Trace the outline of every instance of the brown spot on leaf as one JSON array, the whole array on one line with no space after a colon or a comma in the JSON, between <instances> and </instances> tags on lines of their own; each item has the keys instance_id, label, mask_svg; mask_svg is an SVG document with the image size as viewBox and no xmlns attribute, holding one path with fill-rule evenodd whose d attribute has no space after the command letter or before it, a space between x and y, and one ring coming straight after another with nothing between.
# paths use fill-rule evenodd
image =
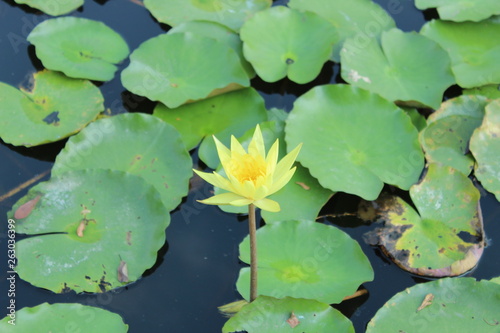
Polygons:
<instances>
[{"instance_id":1,"label":"brown spot on leaf","mask_svg":"<svg viewBox=\"0 0 500 333\"><path fill-rule=\"evenodd\" d=\"M129 246L132 245L131 239L132 233L132 231L128 231L126 235L126 239L127 243Z\"/></svg>"},{"instance_id":2,"label":"brown spot on leaf","mask_svg":"<svg viewBox=\"0 0 500 333\"><path fill-rule=\"evenodd\" d=\"M418 312L425 308L426 307L431 305L434 298L434 296L431 292L424 297L424 299L419 307L418 307L416 312Z\"/></svg>"},{"instance_id":3,"label":"brown spot on leaf","mask_svg":"<svg viewBox=\"0 0 500 333\"><path fill-rule=\"evenodd\" d=\"M292 312L290 316L286 321L290 326L291 328L295 328L300 322L296 316L295 315L293 311Z\"/></svg>"},{"instance_id":4,"label":"brown spot on leaf","mask_svg":"<svg viewBox=\"0 0 500 333\"><path fill-rule=\"evenodd\" d=\"M41 198L40 194L33 199L25 203L19 207L17 209L14 214L14 218L17 219L21 219L25 218L30 215L33 210L40 199Z\"/></svg>"},{"instance_id":5,"label":"brown spot on leaf","mask_svg":"<svg viewBox=\"0 0 500 333\"><path fill-rule=\"evenodd\" d=\"M128 269L127 264L125 261L121 260L117 270L118 274L118 281L125 283L129 281L128 276Z\"/></svg>"},{"instance_id":6,"label":"brown spot on leaf","mask_svg":"<svg viewBox=\"0 0 500 333\"><path fill-rule=\"evenodd\" d=\"M310 187L304 183L302 182L297 182L295 183L299 185L305 190L310 190Z\"/></svg>"}]
</instances>

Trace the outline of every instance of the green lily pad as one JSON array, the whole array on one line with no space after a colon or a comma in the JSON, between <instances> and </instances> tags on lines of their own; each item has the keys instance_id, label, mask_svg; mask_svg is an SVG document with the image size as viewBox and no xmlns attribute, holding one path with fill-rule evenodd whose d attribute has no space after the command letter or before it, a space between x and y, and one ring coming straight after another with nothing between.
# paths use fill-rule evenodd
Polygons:
<instances>
[{"instance_id":1,"label":"green lily pad","mask_svg":"<svg viewBox=\"0 0 500 333\"><path fill-rule=\"evenodd\" d=\"M500 85L496 84L491 84L493 85L487 85L470 89L464 89L463 92L464 95L481 95L491 99L495 99L500 98Z\"/></svg>"},{"instance_id":2,"label":"green lily pad","mask_svg":"<svg viewBox=\"0 0 500 333\"><path fill-rule=\"evenodd\" d=\"M408 108L402 107L402 108L409 116L413 124L417 129L420 133L427 125L427 121L423 115L419 113L417 109L412 108Z\"/></svg>"},{"instance_id":3,"label":"green lily pad","mask_svg":"<svg viewBox=\"0 0 500 333\"><path fill-rule=\"evenodd\" d=\"M355 194L369 200L375 200L382 189L385 182L406 189L417 182L424 165L424 159L418 140L418 133L407 114L392 103L369 91L346 85L336 84L315 87L297 99L287 121L285 130L287 146L294 147L303 141L303 146L297 160L310 171L311 175L317 179L322 186L335 192L340 191Z\"/></svg>"},{"instance_id":4,"label":"green lily pad","mask_svg":"<svg viewBox=\"0 0 500 333\"><path fill-rule=\"evenodd\" d=\"M130 65L122 71L121 77L123 85L129 90L137 95L144 96L154 101L159 101L171 108L177 107L185 103L217 95L229 91L249 86L249 79L236 52L225 43L217 41L211 38L191 33L175 33L173 34L163 34L145 41L130 55Z\"/></svg>"},{"instance_id":5,"label":"green lily pad","mask_svg":"<svg viewBox=\"0 0 500 333\"><path fill-rule=\"evenodd\" d=\"M331 1L329 0L290 0L288 6L295 9L313 12L321 16L330 22L335 27L338 40L334 47L331 59L336 62L340 62L340 51L346 38L353 37L359 48L363 48L374 38L379 39L382 32L395 27L395 23L391 16L378 4L370 0ZM390 10L392 7L395 12L400 10L390 5Z\"/></svg>"},{"instance_id":6,"label":"green lily pad","mask_svg":"<svg viewBox=\"0 0 500 333\"><path fill-rule=\"evenodd\" d=\"M6 142L18 146L22 145L28 147L61 140L79 131L98 116L100 112L104 110L103 97L99 89L89 81L69 78L58 72L44 71L33 74L32 87L18 89L0 82L0 137Z\"/></svg>"},{"instance_id":7,"label":"green lily pad","mask_svg":"<svg viewBox=\"0 0 500 333\"><path fill-rule=\"evenodd\" d=\"M496 99L486 106L486 113L483 122L480 127L475 130L470 141L470 149L477 162L474 173L484 188L494 194L500 202L500 112L500 99Z\"/></svg>"},{"instance_id":8,"label":"green lily pad","mask_svg":"<svg viewBox=\"0 0 500 333\"><path fill-rule=\"evenodd\" d=\"M184 145L178 132L174 127L151 115L135 113L127 113L99 120L88 126L85 130L69 139L65 147L58 155L52 170L52 175L58 175L70 170L95 169L107 169L124 171L141 177L149 184L154 186L161 196L163 203L168 210L172 210L180 203L183 196L187 195L189 183L192 173L192 160Z\"/></svg>"},{"instance_id":9,"label":"green lily pad","mask_svg":"<svg viewBox=\"0 0 500 333\"><path fill-rule=\"evenodd\" d=\"M418 185L411 186L410 193L411 198L419 213L399 197L390 196L381 198L377 202L378 211L385 226L375 232L378 239L378 243L397 265L414 274L439 277L461 275L474 267L482 254L484 246L482 230L482 219L479 203L480 194L467 176L452 168L431 163L425 177Z\"/></svg>"},{"instance_id":10,"label":"green lily pad","mask_svg":"<svg viewBox=\"0 0 500 333\"><path fill-rule=\"evenodd\" d=\"M347 39L340 53L342 66L341 74L342 78L353 85L375 92L388 99L408 106L438 108L442 100L444 91L455 82L450 66L450 59L446 52L435 42L415 32L405 33L397 29L382 32L380 43L376 38L364 47L360 48L356 39Z\"/></svg>"},{"instance_id":11,"label":"green lily pad","mask_svg":"<svg viewBox=\"0 0 500 333\"><path fill-rule=\"evenodd\" d=\"M354 293L363 282L372 281L374 276L372 268L368 260L358 243L345 233L335 227L309 221L291 221L274 222L257 230L258 256L258 271L259 277L258 294L280 298L287 296L298 298L314 299L328 304L339 303L346 297ZM237 289L244 298L248 300L249 292L250 269L246 267L241 269L237 284ZM248 235L239 246L240 260L246 263L250 263L250 250Z\"/></svg>"},{"instance_id":12,"label":"green lily pad","mask_svg":"<svg viewBox=\"0 0 500 333\"><path fill-rule=\"evenodd\" d=\"M477 281L473 278L446 278L426 283L418 284L395 295L380 309L368 324L366 333L411 332L439 333L444 332L470 332L495 333L499 332L500 285L487 281Z\"/></svg>"},{"instance_id":13,"label":"green lily pad","mask_svg":"<svg viewBox=\"0 0 500 333\"><path fill-rule=\"evenodd\" d=\"M419 139L425 152L427 161L453 167L466 175L471 173L474 163L474 159L468 151L468 144L474 129L481 125L484 115L484 109L488 102L486 98L482 96L461 96L448 100L442 104L438 110L429 116L427 127L421 131Z\"/></svg>"},{"instance_id":14,"label":"green lily pad","mask_svg":"<svg viewBox=\"0 0 500 333\"><path fill-rule=\"evenodd\" d=\"M244 59L242 42L239 37L239 35L225 26L215 22L203 21L186 21L168 31L169 34L186 32L190 32L214 39L224 43L231 47L236 52L240 59L241 64L249 77L255 77L255 72L250 63Z\"/></svg>"},{"instance_id":15,"label":"green lily pad","mask_svg":"<svg viewBox=\"0 0 500 333\"><path fill-rule=\"evenodd\" d=\"M220 162L212 136L215 135L224 145L229 145L231 135L238 137L245 133L250 128L255 128L256 124L267 119L267 113L263 98L252 88L248 88L228 93L172 109L162 104L158 104L154 111L154 115L174 126L179 131L188 150L194 149L202 140L199 150L199 158L208 166L215 169Z\"/></svg>"},{"instance_id":16,"label":"green lily pad","mask_svg":"<svg viewBox=\"0 0 500 333\"><path fill-rule=\"evenodd\" d=\"M183 22L196 20L211 21L225 25L235 31L238 31L244 22L256 12L270 7L273 0L253 0L237 1L215 0L193 0L189 1L181 0L144 0L144 5L159 22L165 23L171 26L175 26Z\"/></svg>"},{"instance_id":17,"label":"green lily pad","mask_svg":"<svg viewBox=\"0 0 500 333\"><path fill-rule=\"evenodd\" d=\"M107 81L112 79L117 69L116 65L126 58L129 53L128 45L119 34L101 22L78 17L61 17L44 21L36 26L26 39L36 47L36 54L46 68L62 72L70 77L101 81Z\"/></svg>"},{"instance_id":18,"label":"green lily pad","mask_svg":"<svg viewBox=\"0 0 500 333\"><path fill-rule=\"evenodd\" d=\"M236 332L245 331L249 333L262 333L271 332L275 333L302 332L328 333L332 332L341 333L354 333L354 329L351 321L341 314L338 310L334 309L327 304L322 303L315 300L301 299L296 299L289 297L281 299L265 296L259 296L253 302L246 305L234 316L227 321L222 330L223 333Z\"/></svg>"},{"instance_id":19,"label":"green lily pad","mask_svg":"<svg viewBox=\"0 0 500 333\"><path fill-rule=\"evenodd\" d=\"M268 82L275 82L287 76L292 81L302 84L312 81L320 72L324 64L330 57L333 45L337 40L335 29L330 23L321 17L311 12L302 12L282 6L277 6L257 13L245 23L241 29L240 35L243 42L243 50L245 57L253 66L259 77Z\"/></svg>"},{"instance_id":20,"label":"green lily pad","mask_svg":"<svg viewBox=\"0 0 500 333\"><path fill-rule=\"evenodd\" d=\"M307 169L296 163L297 168L291 180L279 191L269 196L269 199L277 201L281 205L281 210L275 213L263 210L261 212L262 218L268 223L279 221L294 220L315 220L319 212L334 193L331 191L322 187L314 177L312 177ZM266 148L270 148L275 141L279 138L279 152L278 161L287 154L286 144L284 138L284 123L286 117L284 119L265 122L259 125L263 135ZM225 212L244 214L248 213L248 207L239 207L227 205L222 205L218 207ZM252 128L241 137L238 140L246 150L253 135L254 129ZM218 188L215 188L214 194L220 194L226 192ZM225 176L224 171L220 165L217 172ZM275 114L269 118L274 118Z\"/></svg>"},{"instance_id":21,"label":"green lily pad","mask_svg":"<svg viewBox=\"0 0 500 333\"><path fill-rule=\"evenodd\" d=\"M152 185L148 184L140 177L118 171L104 170L77 170L54 176L49 181L40 183L31 189L28 194L19 200L8 214L10 218L14 217L20 206L38 197L37 203L27 217L16 221L16 232L33 236L17 242L16 247L17 264L16 271L21 278L36 286L59 293L73 290L78 293L83 292L104 292L121 286L139 279L145 270L153 266L156 260L157 252L165 243L165 229L170 223L169 213L162 204L159 194Z\"/></svg>"},{"instance_id":22,"label":"green lily pad","mask_svg":"<svg viewBox=\"0 0 500 333\"><path fill-rule=\"evenodd\" d=\"M500 284L500 276L495 278L493 278L489 281L499 284Z\"/></svg>"},{"instance_id":23,"label":"green lily pad","mask_svg":"<svg viewBox=\"0 0 500 333\"><path fill-rule=\"evenodd\" d=\"M18 4L25 4L31 7L42 11L43 12L52 16L57 16L69 13L75 10L84 4L84 0L72 0L58 1L36 0L13 0Z\"/></svg>"},{"instance_id":24,"label":"green lily pad","mask_svg":"<svg viewBox=\"0 0 500 333\"><path fill-rule=\"evenodd\" d=\"M32 307L25 307L15 312L15 327L10 323L11 317L4 317L0 322L0 332L8 332L103 332L124 333L128 332L128 326L124 323L122 318L117 314L100 308L73 303L60 303L52 304L45 303Z\"/></svg>"},{"instance_id":25,"label":"green lily pad","mask_svg":"<svg viewBox=\"0 0 500 333\"><path fill-rule=\"evenodd\" d=\"M491 84L500 84L500 79L500 45L497 41L500 34L500 22L496 22L489 20L478 22L465 22L459 23L436 20L432 20L423 26L420 33L437 42L447 51L451 59L452 65L452 70L459 85L464 88L471 88Z\"/></svg>"},{"instance_id":26,"label":"green lily pad","mask_svg":"<svg viewBox=\"0 0 500 333\"><path fill-rule=\"evenodd\" d=\"M415 5L417 8L423 10L431 8L436 8L441 19L445 20L458 22L467 21L480 21L488 18L494 15L500 15L500 3L496 0L483 0L479 1L463 0L416 0Z\"/></svg>"}]
</instances>

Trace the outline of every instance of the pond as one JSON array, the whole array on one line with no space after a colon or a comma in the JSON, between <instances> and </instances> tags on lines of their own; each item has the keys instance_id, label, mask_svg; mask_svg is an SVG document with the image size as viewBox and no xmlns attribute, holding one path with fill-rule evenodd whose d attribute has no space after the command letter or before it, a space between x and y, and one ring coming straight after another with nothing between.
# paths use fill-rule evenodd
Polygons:
<instances>
[{"instance_id":1,"label":"pond","mask_svg":"<svg viewBox=\"0 0 500 333\"><path fill-rule=\"evenodd\" d=\"M166 231L167 242L159 252L156 264L135 283L103 294L77 294L73 292L58 294L36 287L21 279L16 280L15 299L17 309L35 306L44 302L55 303L78 303L100 307L121 315L131 332L219 332L227 319L218 312L217 307L241 298L235 287L240 268L247 266L238 260L238 245L248 233L247 216L224 213L218 207L200 204L196 201L212 196L213 187L199 179L194 179L190 193L171 214L171 222ZM406 272L395 265L376 247L372 247L365 242L363 235L376 227L348 214L355 212L360 199L353 195L338 193L321 209L320 216L335 215L318 219L323 223L336 226L358 241L374 269L375 279L363 285L369 293L334 306L353 322L356 332L364 332L367 324L380 307L396 293L414 285L429 280ZM6 297L9 285L5 278L7 274L7 213L18 199L25 195L32 184L9 196L8 192L35 179L34 183L49 180L50 171L56 156L64 146L64 141L31 148L16 147L2 142L0 146L0 195L2 199L0 203L0 294L0 308L5 309L8 305ZM26 37L36 25L50 17L25 6L20 6L9 0L0 2L0 81L15 86L26 83L34 72L44 68ZM132 51L144 41L167 31L169 26L158 23L143 6L132 0L95 1L87 0L84 6L70 15L102 21L124 37ZM311 83L300 85L286 79L271 84L255 78L250 83L264 97L267 109L274 107L290 111L296 98L316 85L344 82L339 74L339 65L328 61L324 66L319 76ZM477 267L467 274L479 280L500 276L500 242L500 205L492 194L482 191L481 203L487 246ZM118 74L113 80L98 85L105 99L105 106L113 114L128 112L152 113L155 103L129 92L123 87ZM426 21L437 15L434 11L421 12L414 7L413 1L378 0L377 2L389 12L403 31L418 31ZM446 91L446 97L453 97L460 94L460 89L455 86ZM189 153L198 165L197 149ZM128 59L118 66L120 71L127 67L129 63ZM288 1L275 1L276 6Z\"/></svg>"}]
</instances>

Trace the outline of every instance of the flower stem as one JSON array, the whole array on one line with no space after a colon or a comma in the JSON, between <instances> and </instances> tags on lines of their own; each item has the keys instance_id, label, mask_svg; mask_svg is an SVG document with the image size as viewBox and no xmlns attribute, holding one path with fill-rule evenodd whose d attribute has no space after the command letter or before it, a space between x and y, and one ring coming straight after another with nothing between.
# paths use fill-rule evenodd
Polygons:
<instances>
[{"instance_id":1,"label":"flower stem","mask_svg":"<svg viewBox=\"0 0 500 333\"><path fill-rule=\"evenodd\" d=\"M250 248L251 257L250 268L251 273L250 282L250 302L257 298L257 252L256 229L255 208L254 204L249 204L249 226Z\"/></svg>"}]
</instances>

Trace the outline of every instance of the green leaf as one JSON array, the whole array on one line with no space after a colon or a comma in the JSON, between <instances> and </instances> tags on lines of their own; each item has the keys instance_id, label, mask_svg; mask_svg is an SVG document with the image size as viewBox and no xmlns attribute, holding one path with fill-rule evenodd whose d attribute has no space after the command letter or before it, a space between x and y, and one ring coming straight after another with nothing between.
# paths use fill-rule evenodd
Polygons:
<instances>
[{"instance_id":1,"label":"green leaf","mask_svg":"<svg viewBox=\"0 0 500 333\"><path fill-rule=\"evenodd\" d=\"M7 316L0 321L0 332L102 332L125 333L128 331L128 325L124 324L122 318L117 314L97 307L87 306L76 303L59 303L53 304L43 303L33 307L25 307L15 312L15 326L8 323L11 318Z\"/></svg>"},{"instance_id":2,"label":"green leaf","mask_svg":"<svg viewBox=\"0 0 500 333\"><path fill-rule=\"evenodd\" d=\"M412 108L408 108L402 107L403 110L408 114L411 119L412 123L417 129L420 133L427 125L427 121L423 115L419 113L417 109Z\"/></svg>"},{"instance_id":3,"label":"green leaf","mask_svg":"<svg viewBox=\"0 0 500 333\"><path fill-rule=\"evenodd\" d=\"M170 211L174 209L180 203L183 196L187 195L189 183L192 173L192 160L184 145L178 132L174 127L150 115L135 113L128 113L102 119L88 126L85 130L69 139L65 147L58 155L52 170L52 175L58 175L69 170L96 169L107 169L124 171L142 177L148 184L153 185L160 194L165 207Z\"/></svg>"},{"instance_id":4,"label":"green leaf","mask_svg":"<svg viewBox=\"0 0 500 333\"><path fill-rule=\"evenodd\" d=\"M225 43L201 35L190 33L175 33L173 34L163 34L145 41L130 55L130 64L121 74L122 84L133 93L146 97L154 101L160 101L172 109L185 103L213 96L224 92L249 86L249 79L243 68L236 52Z\"/></svg>"},{"instance_id":5,"label":"green leaf","mask_svg":"<svg viewBox=\"0 0 500 333\"><path fill-rule=\"evenodd\" d=\"M144 0L144 5L159 22L165 23L171 26L176 26L183 22L197 20L217 22L226 26L237 32L244 22L256 12L271 7L272 0L253 0L237 1L215 0L193 0L189 1L181 0Z\"/></svg>"},{"instance_id":6,"label":"green leaf","mask_svg":"<svg viewBox=\"0 0 500 333\"><path fill-rule=\"evenodd\" d=\"M346 38L353 37L359 48L363 48L369 43L371 39L379 39L382 32L395 27L395 23L391 16L378 4L370 0L330 1L332 0L290 0L288 6L295 9L313 12L326 19L336 28L337 42L334 46L333 54L330 59L336 62L340 62L340 51Z\"/></svg>"},{"instance_id":7,"label":"green leaf","mask_svg":"<svg viewBox=\"0 0 500 333\"><path fill-rule=\"evenodd\" d=\"M333 45L337 39L334 27L326 20L311 12L302 12L282 6L277 6L257 13L244 24L240 33L243 43L243 50L245 57L253 66L259 77L268 82L275 82L287 76L292 81L302 84L312 81L320 72L324 63L329 59Z\"/></svg>"},{"instance_id":8,"label":"green leaf","mask_svg":"<svg viewBox=\"0 0 500 333\"><path fill-rule=\"evenodd\" d=\"M249 333L263 333L272 331L274 333L303 332L327 333L331 332L342 333L354 333L354 329L350 320L343 316L338 310L334 309L327 304L322 303L315 300L301 299L296 299L288 297L281 299L265 296L259 296L251 303L245 306L234 316L227 321L222 330L223 333L236 332L245 331ZM298 320L297 326L294 326L293 317ZM290 323L286 321L290 319Z\"/></svg>"},{"instance_id":9,"label":"green leaf","mask_svg":"<svg viewBox=\"0 0 500 333\"><path fill-rule=\"evenodd\" d=\"M491 84L493 85L485 85L485 86L468 89L464 89L462 93L465 95L481 95L491 99L495 99L500 98L500 85L496 84Z\"/></svg>"},{"instance_id":10,"label":"green leaf","mask_svg":"<svg viewBox=\"0 0 500 333\"><path fill-rule=\"evenodd\" d=\"M345 296L353 294L362 283L373 280L373 271L369 262L358 243L341 230L334 227L310 221L291 221L276 222L260 228L257 232L258 254L259 294L281 298L286 296L313 299L329 304L341 302ZM244 298L248 300L250 280L250 268L241 268L237 284L237 289ZM248 235L239 246L240 260L246 263L250 262L249 239Z\"/></svg>"},{"instance_id":11,"label":"green leaf","mask_svg":"<svg viewBox=\"0 0 500 333\"><path fill-rule=\"evenodd\" d=\"M486 106L486 113L481 126L474 131L470 141L470 149L477 162L474 173L485 189L494 194L500 202L500 112L500 99L496 99Z\"/></svg>"},{"instance_id":12,"label":"green leaf","mask_svg":"<svg viewBox=\"0 0 500 333\"><path fill-rule=\"evenodd\" d=\"M481 125L482 120L484 116L484 109L489 100L482 96L460 96L444 102L438 110L429 116L427 127L421 131L419 139L426 154L426 158L428 162L437 163L452 167L467 175L472 171L474 160L472 156L468 153L469 148L468 144L474 129Z\"/></svg>"},{"instance_id":13,"label":"green leaf","mask_svg":"<svg viewBox=\"0 0 500 333\"><path fill-rule=\"evenodd\" d=\"M126 58L129 53L128 46L121 36L102 22L76 17L62 17L44 21L36 26L26 38L36 47L36 54L46 68L62 72L70 77L101 81L107 81L112 79L117 69L116 65Z\"/></svg>"},{"instance_id":14,"label":"green leaf","mask_svg":"<svg viewBox=\"0 0 500 333\"><path fill-rule=\"evenodd\" d=\"M229 146L231 134L238 137L245 133L250 128L255 128L256 124L267 119L267 113L263 99L255 89L249 88L228 93L172 109L159 103L154 111L154 115L174 126L179 131L188 150L194 149L202 139L199 151L199 158L211 168L215 169L219 163L219 159L212 136L215 135L224 145Z\"/></svg>"},{"instance_id":15,"label":"green leaf","mask_svg":"<svg viewBox=\"0 0 500 333\"><path fill-rule=\"evenodd\" d=\"M435 42L415 32L405 33L397 29L382 32L380 43L375 39L365 46L359 48L359 43L353 38L347 39L340 53L342 65L341 75L343 79L355 86L375 92L388 99L408 106L438 108L442 100L444 91L455 82L450 67L450 60L446 52Z\"/></svg>"},{"instance_id":16,"label":"green leaf","mask_svg":"<svg viewBox=\"0 0 500 333\"><path fill-rule=\"evenodd\" d=\"M463 0L416 0L415 5L417 8L423 10L436 7L440 18L444 20L460 22L465 21L480 21L488 18L494 15L500 14L500 3L496 0L483 0L479 1Z\"/></svg>"},{"instance_id":17,"label":"green leaf","mask_svg":"<svg viewBox=\"0 0 500 333\"><path fill-rule=\"evenodd\" d=\"M6 142L18 146L22 145L27 147L39 145L60 140L69 136L79 131L98 116L100 112L104 110L103 97L99 89L89 81L69 78L58 72L44 71L33 74L32 87L18 89L0 82L0 137Z\"/></svg>"},{"instance_id":18,"label":"green leaf","mask_svg":"<svg viewBox=\"0 0 500 333\"><path fill-rule=\"evenodd\" d=\"M303 146L297 160L310 171L311 175L317 179L322 186L335 192L340 191L355 194L369 200L373 200L377 198L385 182L406 189L417 182L425 162L418 141L418 133L407 114L393 104L377 95L355 87L337 84L320 86L314 88L297 99L287 121L286 130L286 142L289 147L294 147L303 141Z\"/></svg>"},{"instance_id":19,"label":"green leaf","mask_svg":"<svg viewBox=\"0 0 500 333\"><path fill-rule=\"evenodd\" d=\"M18 4L25 4L33 8L39 9L43 12L52 16L57 16L69 13L75 10L84 4L84 0L72 0L58 1L36 0L13 0Z\"/></svg>"},{"instance_id":20,"label":"green leaf","mask_svg":"<svg viewBox=\"0 0 500 333\"><path fill-rule=\"evenodd\" d=\"M20 206L38 197L36 204L28 216L16 221L16 232L33 236L16 242L16 254L18 261L16 268L18 276L36 286L59 293L73 290L78 293L83 292L104 292L121 286L139 279L145 270L153 266L156 260L157 252L165 243L165 229L170 221L170 217L154 187L146 183L141 177L117 171L105 170L77 170L58 175L33 187L26 196L19 200L8 214L9 218L17 217ZM125 277L120 277L119 270L123 268L123 263L128 268Z\"/></svg>"},{"instance_id":21,"label":"green leaf","mask_svg":"<svg viewBox=\"0 0 500 333\"><path fill-rule=\"evenodd\" d=\"M452 62L452 70L459 85L464 88L470 88L490 84L500 84L500 78L500 46L497 41L500 34L500 24L490 20L479 22L467 22L459 23L436 20L432 20L423 26L420 33L430 38L440 44L448 53Z\"/></svg>"},{"instance_id":22,"label":"green leaf","mask_svg":"<svg viewBox=\"0 0 500 333\"><path fill-rule=\"evenodd\" d=\"M444 332L468 332L497 333L499 328L498 310L500 306L500 285L487 281L476 282L474 278L447 278L439 280L418 284L395 295L380 309L368 324L366 333L413 332L439 333ZM424 301L426 297L431 300L429 304L425 306Z\"/></svg>"},{"instance_id":23,"label":"green leaf","mask_svg":"<svg viewBox=\"0 0 500 333\"><path fill-rule=\"evenodd\" d=\"M425 177L418 185L414 185L410 190L410 196L418 212L400 198L392 196L380 198L376 203L380 219L385 222L383 227L375 232L378 238L378 243L397 265L414 274L439 277L461 275L474 267L482 254L484 245L483 241L484 237L482 230L482 218L479 206L480 193L465 175L450 167L440 166L436 164L430 164Z\"/></svg>"},{"instance_id":24,"label":"green leaf","mask_svg":"<svg viewBox=\"0 0 500 333\"><path fill-rule=\"evenodd\" d=\"M223 43L224 43L230 47L236 52L240 59L241 64L249 77L255 77L255 72L250 63L243 57L242 42L239 37L239 35L228 28L218 23L206 21L186 21L168 31L169 34L185 32L190 32L214 39Z\"/></svg>"}]
</instances>

